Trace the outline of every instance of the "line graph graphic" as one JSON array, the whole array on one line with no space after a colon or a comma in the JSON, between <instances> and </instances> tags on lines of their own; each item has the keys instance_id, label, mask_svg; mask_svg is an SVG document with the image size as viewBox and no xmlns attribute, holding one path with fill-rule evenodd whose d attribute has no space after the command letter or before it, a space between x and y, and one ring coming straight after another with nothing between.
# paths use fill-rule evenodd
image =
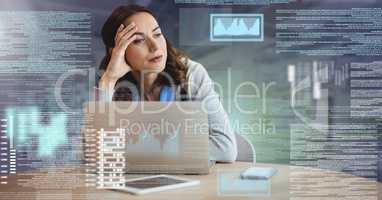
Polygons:
<instances>
[{"instance_id":1,"label":"line graph graphic","mask_svg":"<svg viewBox=\"0 0 382 200\"><path fill-rule=\"evenodd\" d=\"M210 14L210 41L222 42L249 41L264 41L264 23L263 14L242 14L228 13L226 14Z\"/></svg>"}]
</instances>

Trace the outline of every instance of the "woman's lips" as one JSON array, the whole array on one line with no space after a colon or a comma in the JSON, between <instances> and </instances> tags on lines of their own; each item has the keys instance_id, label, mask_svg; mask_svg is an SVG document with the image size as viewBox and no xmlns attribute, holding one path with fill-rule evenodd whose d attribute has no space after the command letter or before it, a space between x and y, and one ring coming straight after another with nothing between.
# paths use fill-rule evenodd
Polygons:
<instances>
[{"instance_id":1,"label":"woman's lips","mask_svg":"<svg viewBox=\"0 0 382 200\"><path fill-rule=\"evenodd\" d=\"M159 56L157 56L149 60L150 62L155 63L160 62L161 61L163 56L161 55Z\"/></svg>"}]
</instances>

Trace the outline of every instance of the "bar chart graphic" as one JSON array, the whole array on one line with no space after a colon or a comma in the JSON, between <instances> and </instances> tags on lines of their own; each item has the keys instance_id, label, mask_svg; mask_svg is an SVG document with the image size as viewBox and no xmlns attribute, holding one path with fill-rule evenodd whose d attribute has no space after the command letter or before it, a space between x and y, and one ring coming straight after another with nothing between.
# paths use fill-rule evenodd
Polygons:
<instances>
[{"instance_id":1,"label":"bar chart graphic","mask_svg":"<svg viewBox=\"0 0 382 200\"><path fill-rule=\"evenodd\" d=\"M242 14L231 13L227 14L210 14L210 41L215 42L224 42L247 41L255 41L259 42L264 40L264 23L263 14Z\"/></svg>"}]
</instances>

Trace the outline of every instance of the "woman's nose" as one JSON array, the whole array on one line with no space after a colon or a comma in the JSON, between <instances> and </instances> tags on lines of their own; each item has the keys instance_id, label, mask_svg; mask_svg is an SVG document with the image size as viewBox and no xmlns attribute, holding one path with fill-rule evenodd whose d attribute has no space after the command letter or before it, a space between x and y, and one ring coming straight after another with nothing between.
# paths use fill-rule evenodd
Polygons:
<instances>
[{"instance_id":1,"label":"woman's nose","mask_svg":"<svg viewBox=\"0 0 382 200\"><path fill-rule=\"evenodd\" d=\"M150 41L149 44L149 48L150 52L155 52L159 47L158 43L157 42L157 41L152 38L150 38L149 41Z\"/></svg>"}]
</instances>

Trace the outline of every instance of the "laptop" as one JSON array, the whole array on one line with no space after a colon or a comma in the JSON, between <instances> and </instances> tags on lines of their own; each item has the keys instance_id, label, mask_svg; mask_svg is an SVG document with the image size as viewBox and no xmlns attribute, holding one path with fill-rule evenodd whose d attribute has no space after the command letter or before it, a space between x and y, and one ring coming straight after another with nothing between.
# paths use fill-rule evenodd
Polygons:
<instances>
[{"instance_id":1,"label":"laptop","mask_svg":"<svg viewBox=\"0 0 382 200\"><path fill-rule=\"evenodd\" d=\"M95 142L93 146L89 144L86 146L94 148L96 145L98 150L97 159L104 162L101 166L113 166L120 169L124 162L123 170L127 173L134 173L157 174L161 173L170 174L208 174L213 163L209 159L209 153L208 149L209 139L209 131L207 114L203 109L201 102L193 101L186 102L180 101L167 102L123 101L117 101L113 102L89 102L85 104L84 109L86 130L93 133L90 137L98 139L89 140L89 133L88 140Z\"/></svg>"}]
</instances>

